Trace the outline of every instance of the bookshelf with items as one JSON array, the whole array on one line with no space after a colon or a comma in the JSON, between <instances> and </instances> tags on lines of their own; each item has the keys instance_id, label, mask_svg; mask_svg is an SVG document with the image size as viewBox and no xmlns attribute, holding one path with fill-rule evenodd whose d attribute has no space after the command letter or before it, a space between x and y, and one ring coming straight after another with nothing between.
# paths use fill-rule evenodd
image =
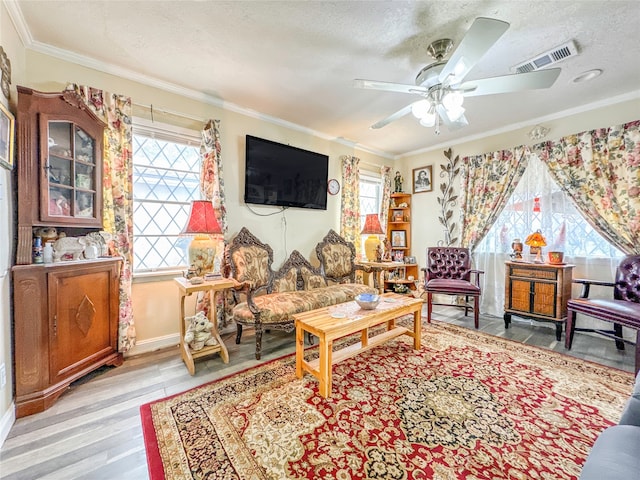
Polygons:
<instances>
[{"instance_id":1,"label":"bookshelf with items","mask_svg":"<svg viewBox=\"0 0 640 480\"><path fill-rule=\"evenodd\" d=\"M392 193L388 215L387 232L387 238L391 247L391 261L398 263L398 268L388 272L384 282L384 290L400 293L409 293L417 288L416 283L418 279L418 267L415 258L411 254L411 194L405 193Z\"/></svg>"}]
</instances>

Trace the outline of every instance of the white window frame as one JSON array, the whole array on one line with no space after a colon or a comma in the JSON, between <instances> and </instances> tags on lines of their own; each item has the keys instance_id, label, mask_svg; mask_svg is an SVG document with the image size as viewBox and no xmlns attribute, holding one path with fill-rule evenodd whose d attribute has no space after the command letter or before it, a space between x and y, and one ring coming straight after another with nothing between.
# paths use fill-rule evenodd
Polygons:
<instances>
[{"instance_id":1,"label":"white window frame","mask_svg":"<svg viewBox=\"0 0 640 480\"><path fill-rule=\"evenodd\" d=\"M199 149L201 142L201 135L199 131L184 128L164 123L150 121L142 118L134 117L132 128L134 136L138 135L164 141L184 144L195 147ZM154 268L147 270L133 270L134 281L157 280L164 279L155 277L164 277L171 278L181 274L187 267L186 263L182 265L160 268ZM192 199L200 199L200 191L195 191ZM176 202L188 206L190 200L186 202ZM135 254L135 234L134 236L134 256ZM134 210L136 201L134 192ZM185 253L185 262L186 260L186 251Z\"/></svg>"}]
</instances>

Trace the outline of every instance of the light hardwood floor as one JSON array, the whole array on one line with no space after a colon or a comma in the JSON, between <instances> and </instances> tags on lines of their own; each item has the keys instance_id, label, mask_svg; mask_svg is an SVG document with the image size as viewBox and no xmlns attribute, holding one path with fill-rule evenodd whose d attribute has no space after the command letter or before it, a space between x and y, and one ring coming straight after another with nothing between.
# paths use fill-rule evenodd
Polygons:
<instances>
[{"instance_id":1,"label":"light hardwood floor","mask_svg":"<svg viewBox=\"0 0 640 480\"><path fill-rule=\"evenodd\" d=\"M255 365L253 330L244 331L242 345L234 344L234 331L228 331L222 336L229 350L230 364L224 364L218 355L197 361L195 376L190 376L180 358L177 347L126 359L122 367L115 368L105 367L73 384L54 406L45 412L17 420L0 451L0 478L7 480L59 479L64 480L82 479L137 480L148 479L146 460L139 411L139 405L177 393ZM566 352L562 343L555 340L555 328L549 325L514 318L510 328L505 330L502 318L482 316L480 326L484 332L552 350L632 372L634 368L634 348L630 346L623 352L616 351L613 341L606 338L577 333L571 352ZM295 351L294 335L276 331L263 335L263 350L262 361L267 361ZM472 318L465 318L460 309L442 307L434 309L435 319L473 328Z\"/></svg>"}]
</instances>

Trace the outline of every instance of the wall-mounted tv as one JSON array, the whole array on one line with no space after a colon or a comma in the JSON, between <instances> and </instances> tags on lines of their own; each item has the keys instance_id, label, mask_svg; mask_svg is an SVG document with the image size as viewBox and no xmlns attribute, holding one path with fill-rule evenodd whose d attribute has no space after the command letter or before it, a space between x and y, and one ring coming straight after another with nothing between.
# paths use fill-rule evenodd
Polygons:
<instances>
[{"instance_id":1,"label":"wall-mounted tv","mask_svg":"<svg viewBox=\"0 0 640 480\"><path fill-rule=\"evenodd\" d=\"M253 204L318 209L326 210L327 198L328 156L252 136L246 134L245 177L245 185L244 202Z\"/></svg>"}]
</instances>

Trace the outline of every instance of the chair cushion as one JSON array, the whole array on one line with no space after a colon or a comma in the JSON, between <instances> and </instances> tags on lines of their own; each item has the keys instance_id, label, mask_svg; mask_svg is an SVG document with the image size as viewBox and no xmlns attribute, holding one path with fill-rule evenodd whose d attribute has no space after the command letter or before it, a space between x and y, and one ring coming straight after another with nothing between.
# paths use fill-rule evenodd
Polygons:
<instances>
[{"instance_id":1,"label":"chair cushion","mask_svg":"<svg viewBox=\"0 0 640 480\"><path fill-rule=\"evenodd\" d=\"M606 429L598 437L589 455L580 475L580 480L630 479L637 479L640 471L640 456L638 452L640 444L640 427L625 425L617 425Z\"/></svg>"},{"instance_id":2,"label":"chair cushion","mask_svg":"<svg viewBox=\"0 0 640 480\"><path fill-rule=\"evenodd\" d=\"M615 322L636 329L640 328L640 303L621 300L605 299L586 299L579 298L569 300L567 306L568 310L588 315L604 320Z\"/></svg>"},{"instance_id":3,"label":"chair cushion","mask_svg":"<svg viewBox=\"0 0 640 480\"><path fill-rule=\"evenodd\" d=\"M321 262L323 262L324 270L327 277L340 278L351 275L353 269L352 258L352 252L348 245L332 243L327 243L321 248L322 253Z\"/></svg>"},{"instance_id":4,"label":"chair cushion","mask_svg":"<svg viewBox=\"0 0 640 480\"><path fill-rule=\"evenodd\" d=\"M480 288L473 284L465 280L447 279L433 279L426 282L425 291L429 293L455 294L464 295L472 295L476 296L480 295Z\"/></svg>"},{"instance_id":5,"label":"chair cushion","mask_svg":"<svg viewBox=\"0 0 640 480\"><path fill-rule=\"evenodd\" d=\"M322 288L318 288L307 291L292 291L281 293L274 293L255 297L254 301L260 312L260 319L262 324L290 322L294 314L353 300L355 296L361 293L377 293L377 289L361 284L338 284ZM255 318L245 301L232 308L233 319L243 324L251 324L255 322Z\"/></svg>"},{"instance_id":6,"label":"chair cushion","mask_svg":"<svg viewBox=\"0 0 640 480\"><path fill-rule=\"evenodd\" d=\"M236 267L235 279L240 283L246 281L251 282L254 287L262 286L267 284L269 280L270 268L270 260L268 250L256 245L249 245L240 248L233 252L232 256L232 260Z\"/></svg>"},{"instance_id":7,"label":"chair cushion","mask_svg":"<svg viewBox=\"0 0 640 480\"><path fill-rule=\"evenodd\" d=\"M301 273L304 283L304 290L309 290L326 287L327 283L323 276L312 271L305 267L301 267Z\"/></svg>"},{"instance_id":8,"label":"chair cushion","mask_svg":"<svg viewBox=\"0 0 640 480\"><path fill-rule=\"evenodd\" d=\"M295 268L291 268L291 269L283 273L278 277L273 279L273 291L279 292L296 291L297 276L297 272Z\"/></svg>"}]
</instances>

